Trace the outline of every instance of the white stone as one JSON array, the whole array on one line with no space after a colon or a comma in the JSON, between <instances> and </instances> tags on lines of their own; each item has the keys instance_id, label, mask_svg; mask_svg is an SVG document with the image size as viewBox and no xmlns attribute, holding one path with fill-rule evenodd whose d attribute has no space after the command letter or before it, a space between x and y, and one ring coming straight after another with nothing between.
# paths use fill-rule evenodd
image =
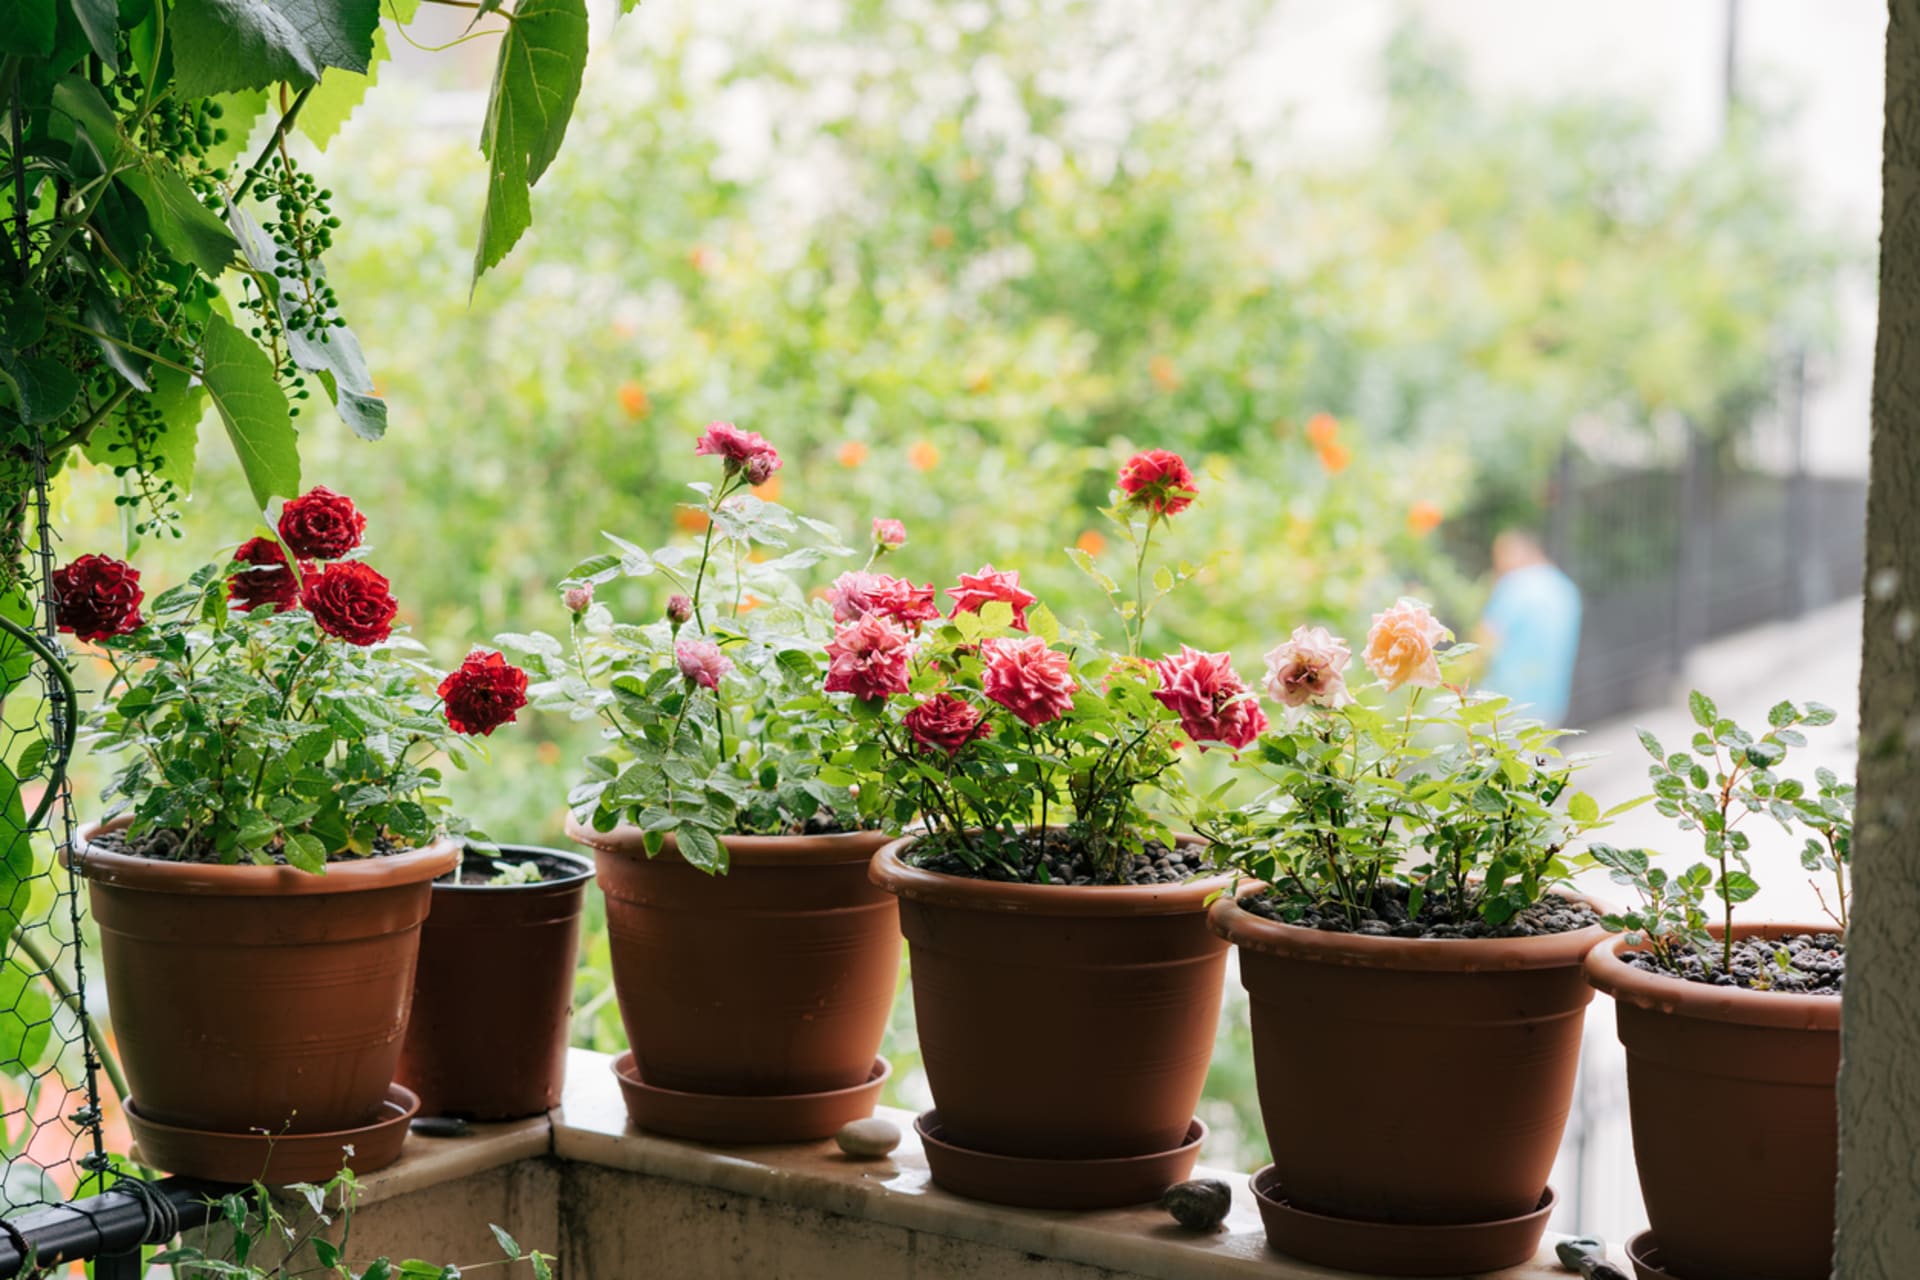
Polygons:
<instances>
[{"instance_id":1,"label":"white stone","mask_svg":"<svg viewBox=\"0 0 1920 1280\"><path fill-rule=\"evenodd\" d=\"M893 1151L902 1141L902 1130L891 1121L881 1117L875 1116L849 1122L836 1133L835 1140L843 1152L855 1158L870 1159L882 1157Z\"/></svg>"}]
</instances>

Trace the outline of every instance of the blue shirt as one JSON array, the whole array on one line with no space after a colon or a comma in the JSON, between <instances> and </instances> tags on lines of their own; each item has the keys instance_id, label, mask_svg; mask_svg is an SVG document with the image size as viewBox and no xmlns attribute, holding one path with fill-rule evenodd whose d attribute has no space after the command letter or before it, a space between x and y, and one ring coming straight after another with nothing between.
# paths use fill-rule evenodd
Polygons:
<instances>
[{"instance_id":1,"label":"blue shirt","mask_svg":"<svg viewBox=\"0 0 1920 1280\"><path fill-rule=\"evenodd\" d=\"M1559 569L1543 562L1511 571L1497 580L1481 620L1492 635L1492 653L1483 684L1490 691L1508 696L1516 704L1529 704L1527 715L1558 727L1566 716L1580 632L1582 604L1578 587Z\"/></svg>"}]
</instances>

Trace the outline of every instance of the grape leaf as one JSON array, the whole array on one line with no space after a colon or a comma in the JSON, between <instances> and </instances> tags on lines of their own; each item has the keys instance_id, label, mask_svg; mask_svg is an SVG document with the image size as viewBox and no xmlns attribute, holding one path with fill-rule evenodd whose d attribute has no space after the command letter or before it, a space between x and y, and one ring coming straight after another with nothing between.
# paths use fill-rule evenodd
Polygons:
<instances>
[{"instance_id":1,"label":"grape leaf","mask_svg":"<svg viewBox=\"0 0 1920 1280\"><path fill-rule=\"evenodd\" d=\"M299 492L299 459L288 404L269 357L238 328L217 314L209 319L204 335L202 381L214 403L239 458L257 506L263 509L274 495L293 496Z\"/></svg>"},{"instance_id":2,"label":"grape leaf","mask_svg":"<svg viewBox=\"0 0 1920 1280\"><path fill-rule=\"evenodd\" d=\"M479 146L490 163L487 196L475 260L474 279L501 261L531 224L530 192L559 150L579 91L587 53L588 19L584 0L521 0L503 37Z\"/></svg>"}]
</instances>

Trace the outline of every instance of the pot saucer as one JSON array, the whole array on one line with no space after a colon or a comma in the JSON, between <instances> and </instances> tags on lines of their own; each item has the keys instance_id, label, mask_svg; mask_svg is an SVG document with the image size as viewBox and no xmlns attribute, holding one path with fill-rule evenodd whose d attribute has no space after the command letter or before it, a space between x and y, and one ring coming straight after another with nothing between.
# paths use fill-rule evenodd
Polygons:
<instances>
[{"instance_id":1,"label":"pot saucer","mask_svg":"<svg viewBox=\"0 0 1920 1280\"><path fill-rule=\"evenodd\" d=\"M1183 1142L1171 1150L1138 1156L1100 1159L1055 1159L1007 1156L961 1147L946 1140L937 1109L922 1113L915 1121L933 1183L948 1191L970 1199L1029 1208L1079 1210L1114 1208L1157 1200L1167 1187L1189 1178L1208 1127L1194 1118Z\"/></svg>"},{"instance_id":2,"label":"pot saucer","mask_svg":"<svg viewBox=\"0 0 1920 1280\"><path fill-rule=\"evenodd\" d=\"M136 1099L129 1098L124 1107L141 1164L176 1174L222 1183L248 1183L256 1180L270 1185L328 1181L346 1164L362 1175L387 1167L399 1158L412 1119L420 1109L420 1099L412 1091L397 1083L389 1086L379 1117L369 1125L323 1133L284 1134L215 1132L165 1124L142 1116Z\"/></svg>"},{"instance_id":3,"label":"pot saucer","mask_svg":"<svg viewBox=\"0 0 1920 1280\"><path fill-rule=\"evenodd\" d=\"M632 1050L621 1053L613 1064L632 1124L651 1133L709 1143L741 1145L805 1142L832 1137L847 1122L869 1116L892 1069L887 1059L877 1055L865 1082L838 1090L786 1095L721 1095L673 1090L647 1084L640 1078Z\"/></svg>"},{"instance_id":4,"label":"pot saucer","mask_svg":"<svg viewBox=\"0 0 1920 1280\"><path fill-rule=\"evenodd\" d=\"M1529 1261L1535 1255L1557 1197L1549 1187L1532 1213L1504 1220L1465 1224L1401 1224L1339 1218L1295 1207L1287 1202L1271 1164L1250 1179L1271 1248L1304 1262L1368 1274L1413 1277L1454 1276L1499 1270Z\"/></svg>"}]
</instances>

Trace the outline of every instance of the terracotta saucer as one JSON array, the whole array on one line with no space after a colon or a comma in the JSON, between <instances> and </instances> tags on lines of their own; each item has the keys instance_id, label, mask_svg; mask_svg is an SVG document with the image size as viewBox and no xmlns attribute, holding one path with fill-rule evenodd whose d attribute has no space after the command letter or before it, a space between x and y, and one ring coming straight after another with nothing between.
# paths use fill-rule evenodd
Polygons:
<instances>
[{"instance_id":1,"label":"terracotta saucer","mask_svg":"<svg viewBox=\"0 0 1920 1280\"><path fill-rule=\"evenodd\" d=\"M1626 1247L1629 1259L1636 1274L1637 1280L1682 1280L1677 1274L1666 1269L1657 1243L1651 1231L1644 1231L1630 1239Z\"/></svg>"},{"instance_id":2,"label":"terracotta saucer","mask_svg":"<svg viewBox=\"0 0 1920 1280\"><path fill-rule=\"evenodd\" d=\"M877 1055L866 1082L839 1090L787 1095L723 1095L678 1091L649 1085L639 1078L632 1051L620 1053L613 1064L632 1124L651 1133L715 1144L763 1144L813 1141L830 1137L849 1121L870 1116L891 1070L891 1063Z\"/></svg>"},{"instance_id":3,"label":"terracotta saucer","mask_svg":"<svg viewBox=\"0 0 1920 1280\"><path fill-rule=\"evenodd\" d=\"M390 1085L379 1118L366 1126L324 1133L280 1134L203 1131L160 1123L141 1116L136 1099L128 1098L125 1108L132 1136L138 1147L141 1163L167 1172L223 1183L246 1183L257 1180L270 1185L298 1182L326 1182L346 1164L362 1175L391 1165L399 1157L411 1122L421 1106L414 1092L397 1083Z\"/></svg>"},{"instance_id":4,"label":"terracotta saucer","mask_svg":"<svg viewBox=\"0 0 1920 1280\"><path fill-rule=\"evenodd\" d=\"M1202 1121L1194 1119L1182 1144L1171 1150L1134 1157L1076 1160L1005 1156L957 1146L945 1140L937 1109L922 1113L915 1121L933 1182L948 1192L972 1199L1027 1208L1085 1210L1122 1207L1157 1200L1168 1186L1188 1179L1208 1129Z\"/></svg>"},{"instance_id":5,"label":"terracotta saucer","mask_svg":"<svg viewBox=\"0 0 1920 1280\"><path fill-rule=\"evenodd\" d=\"M1498 1221L1467 1224L1399 1224L1338 1218L1298 1208L1287 1202L1271 1164L1254 1174L1251 1180L1270 1246L1289 1257L1323 1266L1369 1274L1402 1277L1458 1276L1494 1271L1524 1263L1534 1258L1556 1199L1551 1187L1545 1191L1537 1208L1527 1215Z\"/></svg>"}]
</instances>

